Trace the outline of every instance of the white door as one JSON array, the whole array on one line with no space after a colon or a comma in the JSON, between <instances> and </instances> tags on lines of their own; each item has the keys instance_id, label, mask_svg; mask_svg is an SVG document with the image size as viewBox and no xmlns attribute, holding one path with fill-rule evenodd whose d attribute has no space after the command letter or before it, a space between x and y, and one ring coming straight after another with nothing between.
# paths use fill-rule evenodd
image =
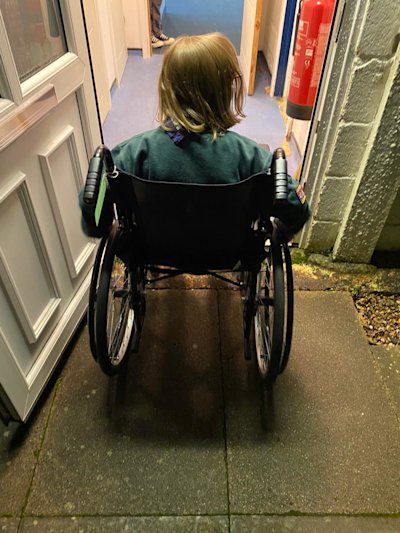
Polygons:
<instances>
[{"instance_id":1,"label":"white door","mask_svg":"<svg viewBox=\"0 0 400 533\"><path fill-rule=\"evenodd\" d=\"M95 243L83 235L80 226L80 215L77 198L78 192L83 185L89 158L101 141L80 1L72 0L20 0L16 2L0 0L0 49L3 67L0 72L0 253L0 415L8 411L15 419L26 419L55 367L64 349L85 313Z\"/></svg>"},{"instance_id":2,"label":"white door","mask_svg":"<svg viewBox=\"0 0 400 533\"><path fill-rule=\"evenodd\" d=\"M258 47L263 0L244 0L242 29L240 53L240 62L248 94L252 95L254 91L254 86L256 70Z\"/></svg>"}]
</instances>

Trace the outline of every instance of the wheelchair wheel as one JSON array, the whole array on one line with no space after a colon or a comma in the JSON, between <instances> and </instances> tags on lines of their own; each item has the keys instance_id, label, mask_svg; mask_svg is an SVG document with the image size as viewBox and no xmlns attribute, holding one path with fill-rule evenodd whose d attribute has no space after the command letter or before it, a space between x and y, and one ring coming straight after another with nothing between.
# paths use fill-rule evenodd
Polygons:
<instances>
[{"instance_id":1,"label":"wheelchair wheel","mask_svg":"<svg viewBox=\"0 0 400 533\"><path fill-rule=\"evenodd\" d=\"M131 270L129 263L118 256L118 248L121 237L121 232L118 227L113 229L109 236L104 253L98 286L95 319L95 342L97 358L103 371L109 375L113 375L121 369L128 359L132 341L137 325L133 303L136 279L136 272Z\"/></svg>"},{"instance_id":2,"label":"wheelchair wheel","mask_svg":"<svg viewBox=\"0 0 400 533\"><path fill-rule=\"evenodd\" d=\"M241 297L243 304L243 321L244 343L244 355L246 360L251 360L255 352L254 339L254 313L256 294L256 281L257 277L253 272L247 271L242 271L240 276L241 288Z\"/></svg>"},{"instance_id":3,"label":"wheelchair wheel","mask_svg":"<svg viewBox=\"0 0 400 533\"><path fill-rule=\"evenodd\" d=\"M256 300L256 311L254 319L254 328L255 348L260 376L269 385L274 383L281 367L285 328L285 290L282 251L281 246L274 231L266 248L267 256L257 277Z\"/></svg>"},{"instance_id":4,"label":"wheelchair wheel","mask_svg":"<svg viewBox=\"0 0 400 533\"><path fill-rule=\"evenodd\" d=\"M282 357L279 370L280 375L285 369L288 363L291 346L293 329L294 301L294 290L292 264L290 252L287 244L286 243L282 245L284 274L285 286L285 305L284 342L282 352Z\"/></svg>"},{"instance_id":5,"label":"wheelchair wheel","mask_svg":"<svg viewBox=\"0 0 400 533\"><path fill-rule=\"evenodd\" d=\"M101 240L97 250L93 268L89 292L89 301L87 315L87 319L91 352L95 360L97 361L97 352L95 334L95 318L97 295L99 285L100 271L104 256L105 249L108 238L106 234Z\"/></svg>"}]
</instances>

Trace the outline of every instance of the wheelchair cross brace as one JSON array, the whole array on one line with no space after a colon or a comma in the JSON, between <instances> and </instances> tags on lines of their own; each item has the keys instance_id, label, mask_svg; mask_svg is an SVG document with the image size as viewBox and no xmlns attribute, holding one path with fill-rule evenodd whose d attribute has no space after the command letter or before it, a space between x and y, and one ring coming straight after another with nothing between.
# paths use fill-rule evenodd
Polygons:
<instances>
[{"instance_id":1,"label":"wheelchair cross brace","mask_svg":"<svg viewBox=\"0 0 400 533\"><path fill-rule=\"evenodd\" d=\"M180 275L187 274L191 274L187 270L173 269L168 268L151 266L151 267L146 266L147 270L151 272L161 274L165 274L156 278L150 279L146 279L146 285L158 282L162 280L171 278L176 277ZM215 272L209 271L205 271L200 273L200 274L205 275L209 275L240 288L242 286L241 282L233 280ZM200 275L198 272L197 272L192 274Z\"/></svg>"}]
</instances>

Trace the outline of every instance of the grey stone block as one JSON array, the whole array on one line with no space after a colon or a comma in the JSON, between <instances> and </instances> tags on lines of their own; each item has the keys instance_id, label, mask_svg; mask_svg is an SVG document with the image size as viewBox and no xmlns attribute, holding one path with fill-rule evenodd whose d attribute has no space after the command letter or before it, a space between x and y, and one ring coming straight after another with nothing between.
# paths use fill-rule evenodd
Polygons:
<instances>
[{"instance_id":1,"label":"grey stone block","mask_svg":"<svg viewBox=\"0 0 400 533\"><path fill-rule=\"evenodd\" d=\"M0 421L0 515L6 515L19 516L24 508L30 488L35 467L38 457L51 403L55 392L48 388L39 401L27 424L11 423L6 427ZM12 527L12 521L7 527Z\"/></svg>"},{"instance_id":2,"label":"grey stone block","mask_svg":"<svg viewBox=\"0 0 400 533\"><path fill-rule=\"evenodd\" d=\"M45 514L73 516L77 514L104 515L227 514L227 505L225 451L223 427L222 395L217 302L216 291L196 290L161 290L149 292L144 334L139 354L133 355L126 373L111 379L103 375L90 354L86 335L82 335L65 369L27 507L29 515Z\"/></svg>"},{"instance_id":3,"label":"grey stone block","mask_svg":"<svg viewBox=\"0 0 400 533\"><path fill-rule=\"evenodd\" d=\"M371 346L371 350L379 373L385 384L387 389L391 404L397 415L400 421L400 346L383 346Z\"/></svg>"},{"instance_id":4,"label":"grey stone block","mask_svg":"<svg viewBox=\"0 0 400 533\"><path fill-rule=\"evenodd\" d=\"M330 251L334 245L338 233L339 227L339 222L331 222L319 221L313 220L308 237L306 245L307 250L320 252L325 251Z\"/></svg>"},{"instance_id":5,"label":"grey stone block","mask_svg":"<svg viewBox=\"0 0 400 533\"><path fill-rule=\"evenodd\" d=\"M324 180L321 191L319 196L317 205L314 207L313 212L315 219L319 221L330 222L340 222L350 198L355 179L353 178L340 178L328 177Z\"/></svg>"},{"instance_id":6,"label":"grey stone block","mask_svg":"<svg viewBox=\"0 0 400 533\"><path fill-rule=\"evenodd\" d=\"M387 76L388 67L390 67L390 63L377 60L371 60L369 62L356 66L352 74L341 118L345 122L369 123L372 122L377 112L383 93Z\"/></svg>"},{"instance_id":7,"label":"grey stone block","mask_svg":"<svg viewBox=\"0 0 400 533\"><path fill-rule=\"evenodd\" d=\"M364 153L366 144L371 130L370 126L363 124L343 123L339 126L336 138L334 142L334 146L326 173L328 176L339 177L351 177L356 176L359 172L361 163Z\"/></svg>"},{"instance_id":8,"label":"grey stone block","mask_svg":"<svg viewBox=\"0 0 400 533\"><path fill-rule=\"evenodd\" d=\"M248 364L241 355L240 309L234 292L226 292L221 297L221 325L226 399L230 509L232 514L286 514L290 513L335 514L396 513L400 507L400 481L399 477L400 431L398 420L390 406L382 381L377 376L366 340L350 295L341 293L297 293L295 303L295 326L292 352L286 372L278 378L272 398L266 398L258 381L254 364Z\"/></svg>"},{"instance_id":9,"label":"grey stone block","mask_svg":"<svg viewBox=\"0 0 400 533\"><path fill-rule=\"evenodd\" d=\"M76 517L68 518L64 517L38 518L26 518L22 520L20 531L26 533L30 532L51 533L68 533L72 532L87 533L131 532L140 533L185 533L189 532L198 533L223 533L228 531L228 518L217 516L184 516L180 517L168 516L162 517Z\"/></svg>"},{"instance_id":10,"label":"grey stone block","mask_svg":"<svg viewBox=\"0 0 400 533\"><path fill-rule=\"evenodd\" d=\"M393 56L396 50L396 37L399 32L400 6L399 2L391 0L376 0L369 2L357 48L357 53L360 57L367 58L389 58Z\"/></svg>"},{"instance_id":11,"label":"grey stone block","mask_svg":"<svg viewBox=\"0 0 400 533\"><path fill-rule=\"evenodd\" d=\"M0 518L0 530L1 532L10 533L17 533L20 520L19 519L9 518Z\"/></svg>"},{"instance_id":12,"label":"grey stone block","mask_svg":"<svg viewBox=\"0 0 400 533\"><path fill-rule=\"evenodd\" d=\"M400 518L364 517L307 517L247 516L241 517L233 516L231 519L231 533L262 533L266 532L275 533L285 533L290 531L298 533L392 533L400 531Z\"/></svg>"}]
</instances>

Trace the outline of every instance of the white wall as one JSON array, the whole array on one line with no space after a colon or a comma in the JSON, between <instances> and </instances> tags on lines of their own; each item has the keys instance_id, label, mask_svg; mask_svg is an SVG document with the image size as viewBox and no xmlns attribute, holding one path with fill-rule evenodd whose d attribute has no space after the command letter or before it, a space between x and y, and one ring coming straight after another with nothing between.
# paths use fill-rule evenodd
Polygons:
<instances>
[{"instance_id":1,"label":"white wall","mask_svg":"<svg viewBox=\"0 0 400 533\"><path fill-rule=\"evenodd\" d=\"M297 146L299 150L300 155L303 156L305 151L306 145L307 140L311 122L306 120L299 120L293 119L292 134L295 140Z\"/></svg>"},{"instance_id":2,"label":"white wall","mask_svg":"<svg viewBox=\"0 0 400 533\"><path fill-rule=\"evenodd\" d=\"M262 19L262 37L260 38L261 48L265 57L272 76L272 80L271 87L273 88L275 82L279 58L281 42L281 37L283 25L286 6L286 1L280 0L264 0Z\"/></svg>"},{"instance_id":3,"label":"white wall","mask_svg":"<svg viewBox=\"0 0 400 533\"><path fill-rule=\"evenodd\" d=\"M110 19L108 5L108 0L98 0L97 4L99 19L100 28L102 36L104 57L103 56L103 61L105 64L105 68L107 77L108 87L111 88L116 78L115 73L114 61L113 54L112 33L111 34Z\"/></svg>"}]
</instances>

